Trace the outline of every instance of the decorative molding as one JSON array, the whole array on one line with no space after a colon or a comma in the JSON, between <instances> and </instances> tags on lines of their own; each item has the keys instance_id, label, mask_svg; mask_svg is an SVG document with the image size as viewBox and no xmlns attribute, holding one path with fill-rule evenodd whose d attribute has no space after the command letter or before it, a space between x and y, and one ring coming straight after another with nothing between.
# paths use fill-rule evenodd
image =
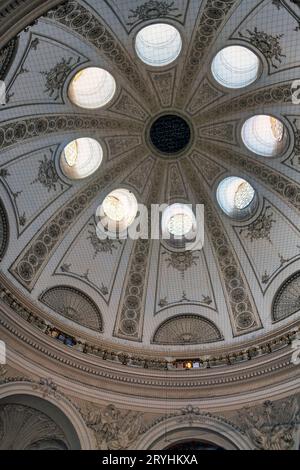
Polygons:
<instances>
[{"instance_id":1,"label":"decorative molding","mask_svg":"<svg viewBox=\"0 0 300 470\"><path fill-rule=\"evenodd\" d=\"M142 131L141 125L137 123L107 118L102 118L94 116L87 116L81 115L75 116L73 114L61 114L45 115L34 117L28 117L24 116L22 120L6 121L0 128L0 149L3 150L10 146L17 144L26 140L61 132L79 131L88 129L93 130L113 130Z\"/></svg>"},{"instance_id":2,"label":"decorative molding","mask_svg":"<svg viewBox=\"0 0 300 470\"><path fill-rule=\"evenodd\" d=\"M200 110L202 110L212 104L220 98L227 94L217 89L216 87L211 84L208 78L204 78L204 79L200 84L187 106L187 111L192 115L198 114Z\"/></svg>"},{"instance_id":3,"label":"decorative molding","mask_svg":"<svg viewBox=\"0 0 300 470\"><path fill-rule=\"evenodd\" d=\"M8 43L0 50L0 80L4 81L10 68L12 64L17 51L18 43L18 42L17 38L14 38Z\"/></svg>"},{"instance_id":4,"label":"decorative molding","mask_svg":"<svg viewBox=\"0 0 300 470\"><path fill-rule=\"evenodd\" d=\"M228 309L234 336L245 334L260 329L262 326L259 314L253 298L245 275L240 265L239 259L229 238L226 232L223 224L213 204L204 189L199 186L198 178L195 172L193 164L189 160L185 160L182 165L190 182L197 200L205 204L206 212L206 225L208 229L212 244L215 254L215 258L219 266L221 280L226 294Z\"/></svg>"},{"instance_id":5,"label":"decorative molding","mask_svg":"<svg viewBox=\"0 0 300 470\"><path fill-rule=\"evenodd\" d=\"M151 243L151 239L140 239L134 241L134 246L128 266L126 281L124 282L123 293L120 303L114 329L114 336L132 341L141 341L143 333L143 324L146 292ZM158 201L158 194L162 187L164 173L165 163L158 162L154 170L155 173L152 180L152 185L147 200L147 206Z\"/></svg>"},{"instance_id":6,"label":"decorative molding","mask_svg":"<svg viewBox=\"0 0 300 470\"><path fill-rule=\"evenodd\" d=\"M8 245L9 239L9 226L7 214L2 202L0 198L0 261L2 260L5 254Z\"/></svg>"},{"instance_id":7,"label":"decorative molding","mask_svg":"<svg viewBox=\"0 0 300 470\"><path fill-rule=\"evenodd\" d=\"M225 21L227 16L231 14L234 9L240 2L239 0L231 0L216 2L213 0L207 0L201 11L191 44L184 67L184 71L180 81L180 86L177 93L176 102L177 107L181 108L187 99L191 88L199 72L201 65L210 46L213 42L220 28Z\"/></svg>"},{"instance_id":8,"label":"decorative molding","mask_svg":"<svg viewBox=\"0 0 300 470\"><path fill-rule=\"evenodd\" d=\"M260 342L256 339L254 343L246 348L224 352L220 352L215 355L198 355L197 359L202 365L201 370L208 368L209 370L226 366L232 366L242 365L244 372L242 377L238 371L237 376L233 376L220 378L219 376L210 380L210 385L217 385L238 382L242 380L251 379L266 374L285 369L291 365L290 360L284 359L270 367L269 361L266 368L260 367L256 370L251 369L248 373L244 369L245 362L271 354L290 346L300 330L299 326L293 328L282 333ZM167 360L156 359L146 354L140 355L134 353L115 351L105 345L101 347L86 343L79 339L77 342L78 346L76 350L85 354L89 354L113 364L119 363L136 368L143 368L155 370L166 370L168 364ZM0 299L18 315L34 327L48 335L53 327L35 314L24 305L1 283L0 288ZM66 357L65 353L61 354L51 352L45 347L45 343L38 343L25 335L20 330L13 327L4 318L0 317L0 325L20 340L41 353L62 364L81 370L82 366L77 362ZM90 374L133 384L131 377L120 376L111 370L107 372L97 370L91 367L85 367L85 371ZM208 385L206 378L198 378L189 384L196 387ZM143 379L136 379L136 383L143 383Z\"/></svg>"},{"instance_id":9,"label":"decorative molding","mask_svg":"<svg viewBox=\"0 0 300 470\"><path fill-rule=\"evenodd\" d=\"M251 175L258 180L262 182L267 188L275 193L288 205L299 212L300 210L299 185L281 173L262 163L257 159L253 159L240 153L235 150L230 150L218 144L206 141L199 140L197 144L198 148L202 151L209 157L217 158L223 162L241 170Z\"/></svg>"},{"instance_id":10,"label":"decorative molding","mask_svg":"<svg viewBox=\"0 0 300 470\"><path fill-rule=\"evenodd\" d=\"M195 117L194 122L196 125L205 124L219 120L220 118L230 114L235 114L247 110L248 113L253 109L262 108L266 106L282 105L287 104L292 104L292 82L284 82L270 86L267 86L241 95L237 97L228 99L228 100L217 105Z\"/></svg>"}]
</instances>

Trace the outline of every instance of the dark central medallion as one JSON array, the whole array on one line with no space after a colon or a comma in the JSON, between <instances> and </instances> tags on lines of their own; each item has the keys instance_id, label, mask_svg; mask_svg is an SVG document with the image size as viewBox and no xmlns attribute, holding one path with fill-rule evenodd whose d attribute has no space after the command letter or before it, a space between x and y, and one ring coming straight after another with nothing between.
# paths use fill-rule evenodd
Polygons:
<instances>
[{"instance_id":1,"label":"dark central medallion","mask_svg":"<svg viewBox=\"0 0 300 470\"><path fill-rule=\"evenodd\" d=\"M154 121L150 129L150 140L155 149L162 153L170 156L175 155L181 152L189 145L191 138L191 130L189 125L186 120L177 115L167 114L162 116L161 116Z\"/></svg>"}]
</instances>

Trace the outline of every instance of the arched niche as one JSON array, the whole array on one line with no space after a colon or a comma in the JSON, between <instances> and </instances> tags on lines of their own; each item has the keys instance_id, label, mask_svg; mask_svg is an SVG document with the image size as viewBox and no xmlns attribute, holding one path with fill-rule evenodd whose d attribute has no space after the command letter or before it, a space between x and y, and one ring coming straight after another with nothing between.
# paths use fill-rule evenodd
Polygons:
<instances>
[{"instance_id":1,"label":"arched niche","mask_svg":"<svg viewBox=\"0 0 300 470\"><path fill-rule=\"evenodd\" d=\"M165 450L170 447L179 443L191 441L201 441L226 450L252 450L253 446L249 440L238 428L221 418L212 416L205 413L194 416L190 416L191 420L187 417L182 419L177 416L174 416L165 420L160 420L146 432L137 444L137 449L158 450Z\"/></svg>"},{"instance_id":2,"label":"arched niche","mask_svg":"<svg viewBox=\"0 0 300 470\"><path fill-rule=\"evenodd\" d=\"M13 382L15 383L2 384L0 392L0 420L6 421L10 419L11 430L13 433L13 423L14 418L20 424L22 420L22 415L27 418L31 418L33 424L42 422L35 435L34 430L32 430L32 438L23 440L23 436L18 436L20 448L42 450L40 449L55 450L81 450L79 449L88 450L93 448L93 440L78 409L64 396L57 392L46 394L45 389L39 384L35 384L23 382ZM6 447L10 445L10 440L6 436L5 443ZM0 434L0 448L2 438Z\"/></svg>"}]
</instances>

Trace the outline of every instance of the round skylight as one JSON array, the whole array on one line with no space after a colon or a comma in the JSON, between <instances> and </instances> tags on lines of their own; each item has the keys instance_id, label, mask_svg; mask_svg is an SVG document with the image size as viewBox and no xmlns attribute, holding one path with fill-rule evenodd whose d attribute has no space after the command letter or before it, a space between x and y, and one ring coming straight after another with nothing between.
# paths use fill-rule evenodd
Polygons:
<instances>
[{"instance_id":1,"label":"round skylight","mask_svg":"<svg viewBox=\"0 0 300 470\"><path fill-rule=\"evenodd\" d=\"M268 115L256 115L246 121L242 129L242 139L247 148L253 152L259 155L268 157L277 156L283 153L286 147L288 140L288 133L286 128L282 122L276 118Z\"/></svg>"},{"instance_id":2,"label":"round skylight","mask_svg":"<svg viewBox=\"0 0 300 470\"><path fill-rule=\"evenodd\" d=\"M192 239L196 229L196 220L193 211L189 205L179 203L175 203L165 209L162 215L162 232L163 238L184 239L188 238Z\"/></svg>"},{"instance_id":3,"label":"round skylight","mask_svg":"<svg viewBox=\"0 0 300 470\"><path fill-rule=\"evenodd\" d=\"M212 63L212 73L217 82L218 82L225 87L236 89L245 87L251 84L258 78L260 70L260 61L257 55L249 49L242 46L237 45L233 46L229 46L221 50L215 57Z\"/></svg>"},{"instance_id":4,"label":"round skylight","mask_svg":"<svg viewBox=\"0 0 300 470\"><path fill-rule=\"evenodd\" d=\"M147 26L140 30L136 37L135 46L138 57L145 63L152 66L164 66L174 61L180 53L182 46L182 40L179 31L174 27L168 24L162 23L159 23Z\"/></svg>"},{"instance_id":5,"label":"round skylight","mask_svg":"<svg viewBox=\"0 0 300 470\"><path fill-rule=\"evenodd\" d=\"M127 189L121 188L112 191L111 193L107 195L102 204L100 211L100 216L101 222L104 228L111 232L122 232L132 224L138 212L138 204L135 195Z\"/></svg>"},{"instance_id":6,"label":"round skylight","mask_svg":"<svg viewBox=\"0 0 300 470\"><path fill-rule=\"evenodd\" d=\"M85 178L93 174L99 167L103 158L103 151L101 145L95 139L84 137L72 141L63 150L60 161L62 172L68 177L72 179L80 179Z\"/></svg>"},{"instance_id":7,"label":"round skylight","mask_svg":"<svg viewBox=\"0 0 300 470\"><path fill-rule=\"evenodd\" d=\"M94 109L102 107L109 103L113 97L116 91L116 83L114 77L107 71L101 68L90 67L82 70L77 73L72 80L69 87L68 94L71 101L76 105L83 108Z\"/></svg>"},{"instance_id":8,"label":"round skylight","mask_svg":"<svg viewBox=\"0 0 300 470\"><path fill-rule=\"evenodd\" d=\"M250 216L253 211L256 207L256 193L253 187L245 180L239 177L229 177L222 180L217 189L217 200L223 212L232 217L241 218Z\"/></svg>"}]
</instances>

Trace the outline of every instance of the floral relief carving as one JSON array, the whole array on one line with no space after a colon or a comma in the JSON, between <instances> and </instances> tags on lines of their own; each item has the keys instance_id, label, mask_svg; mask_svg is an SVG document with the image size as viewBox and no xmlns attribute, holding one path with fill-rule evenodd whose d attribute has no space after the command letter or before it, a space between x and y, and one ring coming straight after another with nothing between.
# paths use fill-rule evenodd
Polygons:
<instances>
[{"instance_id":1,"label":"floral relief carving","mask_svg":"<svg viewBox=\"0 0 300 470\"><path fill-rule=\"evenodd\" d=\"M143 430L143 415L140 413L132 411L121 411L113 405L109 405L105 408L101 410L91 405L84 412L86 423L89 428L93 431L96 439L98 450L121 450L128 449L136 440Z\"/></svg>"},{"instance_id":2,"label":"floral relief carving","mask_svg":"<svg viewBox=\"0 0 300 470\"><path fill-rule=\"evenodd\" d=\"M251 408L246 408L238 414L242 427L257 449L262 450L290 450L294 448L297 427L300 423L300 417L299 406L295 397L285 401L277 402L266 401L262 406L255 409Z\"/></svg>"},{"instance_id":3,"label":"floral relief carving","mask_svg":"<svg viewBox=\"0 0 300 470\"><path fill-rule=\"evenodd\" d=\"M174 13L179 11L178 7L174 7L174 1L168 1L150 0L134 9L130 9L130 14L127 19L134 20L126 24L130 26L133 26L142 21L147 21L164 17L175 18L179 18L183 15L180 13Z\"/></svg>"},{"instance_id":4,"label":"floral relief carving","mask_svg":"<svg viewBox=\"0 0 300 470\"><path fill-rule=\"evenodd\" d=\"M281 34L277 34L276 36L260 31L255 27L253 31L247 30L248 36L246 36L239 31L239 36L244 39L246 39L264 55L268 61L273 67L277 69L279 65L274 62L276 61L281 65L282 59L287 56L282 53L282 48L280 44L280 39L285 35Z\"/></svg>"},{"instance_id":5,"label":"floral relief carving","mask_svg":"<svg viewBox=\"0 0 300 470\"><path fill-rule=\"evenodd\" d=\"M225 95L224 93L218 90L206 79L204 79L199 86L197 90L190 101L187 108L188 112L193 115L195 114L207 106L215 102L219 98Z\"/></svg>"},{"instance_id":6,"label":"floral relief carving","mask_svg":"<svg viewBox=\"0 0 300 470\"><path fill-rule=\"evenodd\" d=\"M64 58L48 71L43 71L39 72L45 77L46 84L45 82L45 93L48 93L50 97L54 97L55 102L60 97L64 83L68 76L71 72L80 62L80 57L77 58L77 60L71 57L67 60Z\"/></svg>"},{"instance_id":7,"label":"floral relief carving","mask_svg":"<svg viewBox=\"0 0 300 470\"><path fill-rule=\"evenodd\" d=\"M98 254L103 253L108 253L112 255L113 254L113 250L117 250L122 243L120 239L115 239L109 238L101 239L97 236L95 224L89 224L92 228L92 229L88 231L89 235L87 238L90 242L94 250L94 259L96 258Z\"/></svg>"},{"instance_id":8,"label":"floral relief carving","mask_svg":"<svg viewBox=\"0 0 300 470\"><path fill-rule=\"evenodd\" d=\"M196 259L197 261L199 257L195 252L191 251L186 251L182 252L163 252L163 254L167 254L167 257L165 257L165 261L168 263L167 266L168 268L171 267L176 270L180 272L183 277L184 277L184 273L194 265L197 265Z\"/></svg>"},{"instance_id":9,"label":"floral relief carving","mask_svg":"<svg viewBox=\"0 0 300 470\"><path fill-rule=\"evenodd\" d=\"M131 118L134 118L141 121L145 121L148 117L148 113L140 106L136 100L131 97L128 93L122 90L121 94L116 103L111 106L111 110L127 116Z\"/></svg>"},{"instance_id":10,"label":"floral relief carving","mask_svg":"<svg viewBox=\"0 0 300 470\"><path fill-rule=\"evenodd\" d=\"M39 163L40 163L37 178L30 184L34 184L38 182L46 188L49 192L53 189L55 192L57 189L57 185L59 185L62 191L64 188L64 186L60 180L59 176L56 170L54 161L53 161L52 157L54 153L53 149L50 149L51 157L48 159L46 155L44 155L44 160L40 160Z\"/></svg>"},{"instance_id":11,"label":"floral relief carving","mask_svg":"<svg viewBox=\"0 0 300 470\"><path fill-rule=\"evenodd\" d=\"M239 233L242 234L244 233L245 238L250 239L251 243L255 240L261 240L265 239L272 243L272 241L270 237L271 231L276 220L274 219L274 215L272 211L270 206L267 206L262 214L253 222L245 228L240 229Z\"/></svg>"}]
</instances>

